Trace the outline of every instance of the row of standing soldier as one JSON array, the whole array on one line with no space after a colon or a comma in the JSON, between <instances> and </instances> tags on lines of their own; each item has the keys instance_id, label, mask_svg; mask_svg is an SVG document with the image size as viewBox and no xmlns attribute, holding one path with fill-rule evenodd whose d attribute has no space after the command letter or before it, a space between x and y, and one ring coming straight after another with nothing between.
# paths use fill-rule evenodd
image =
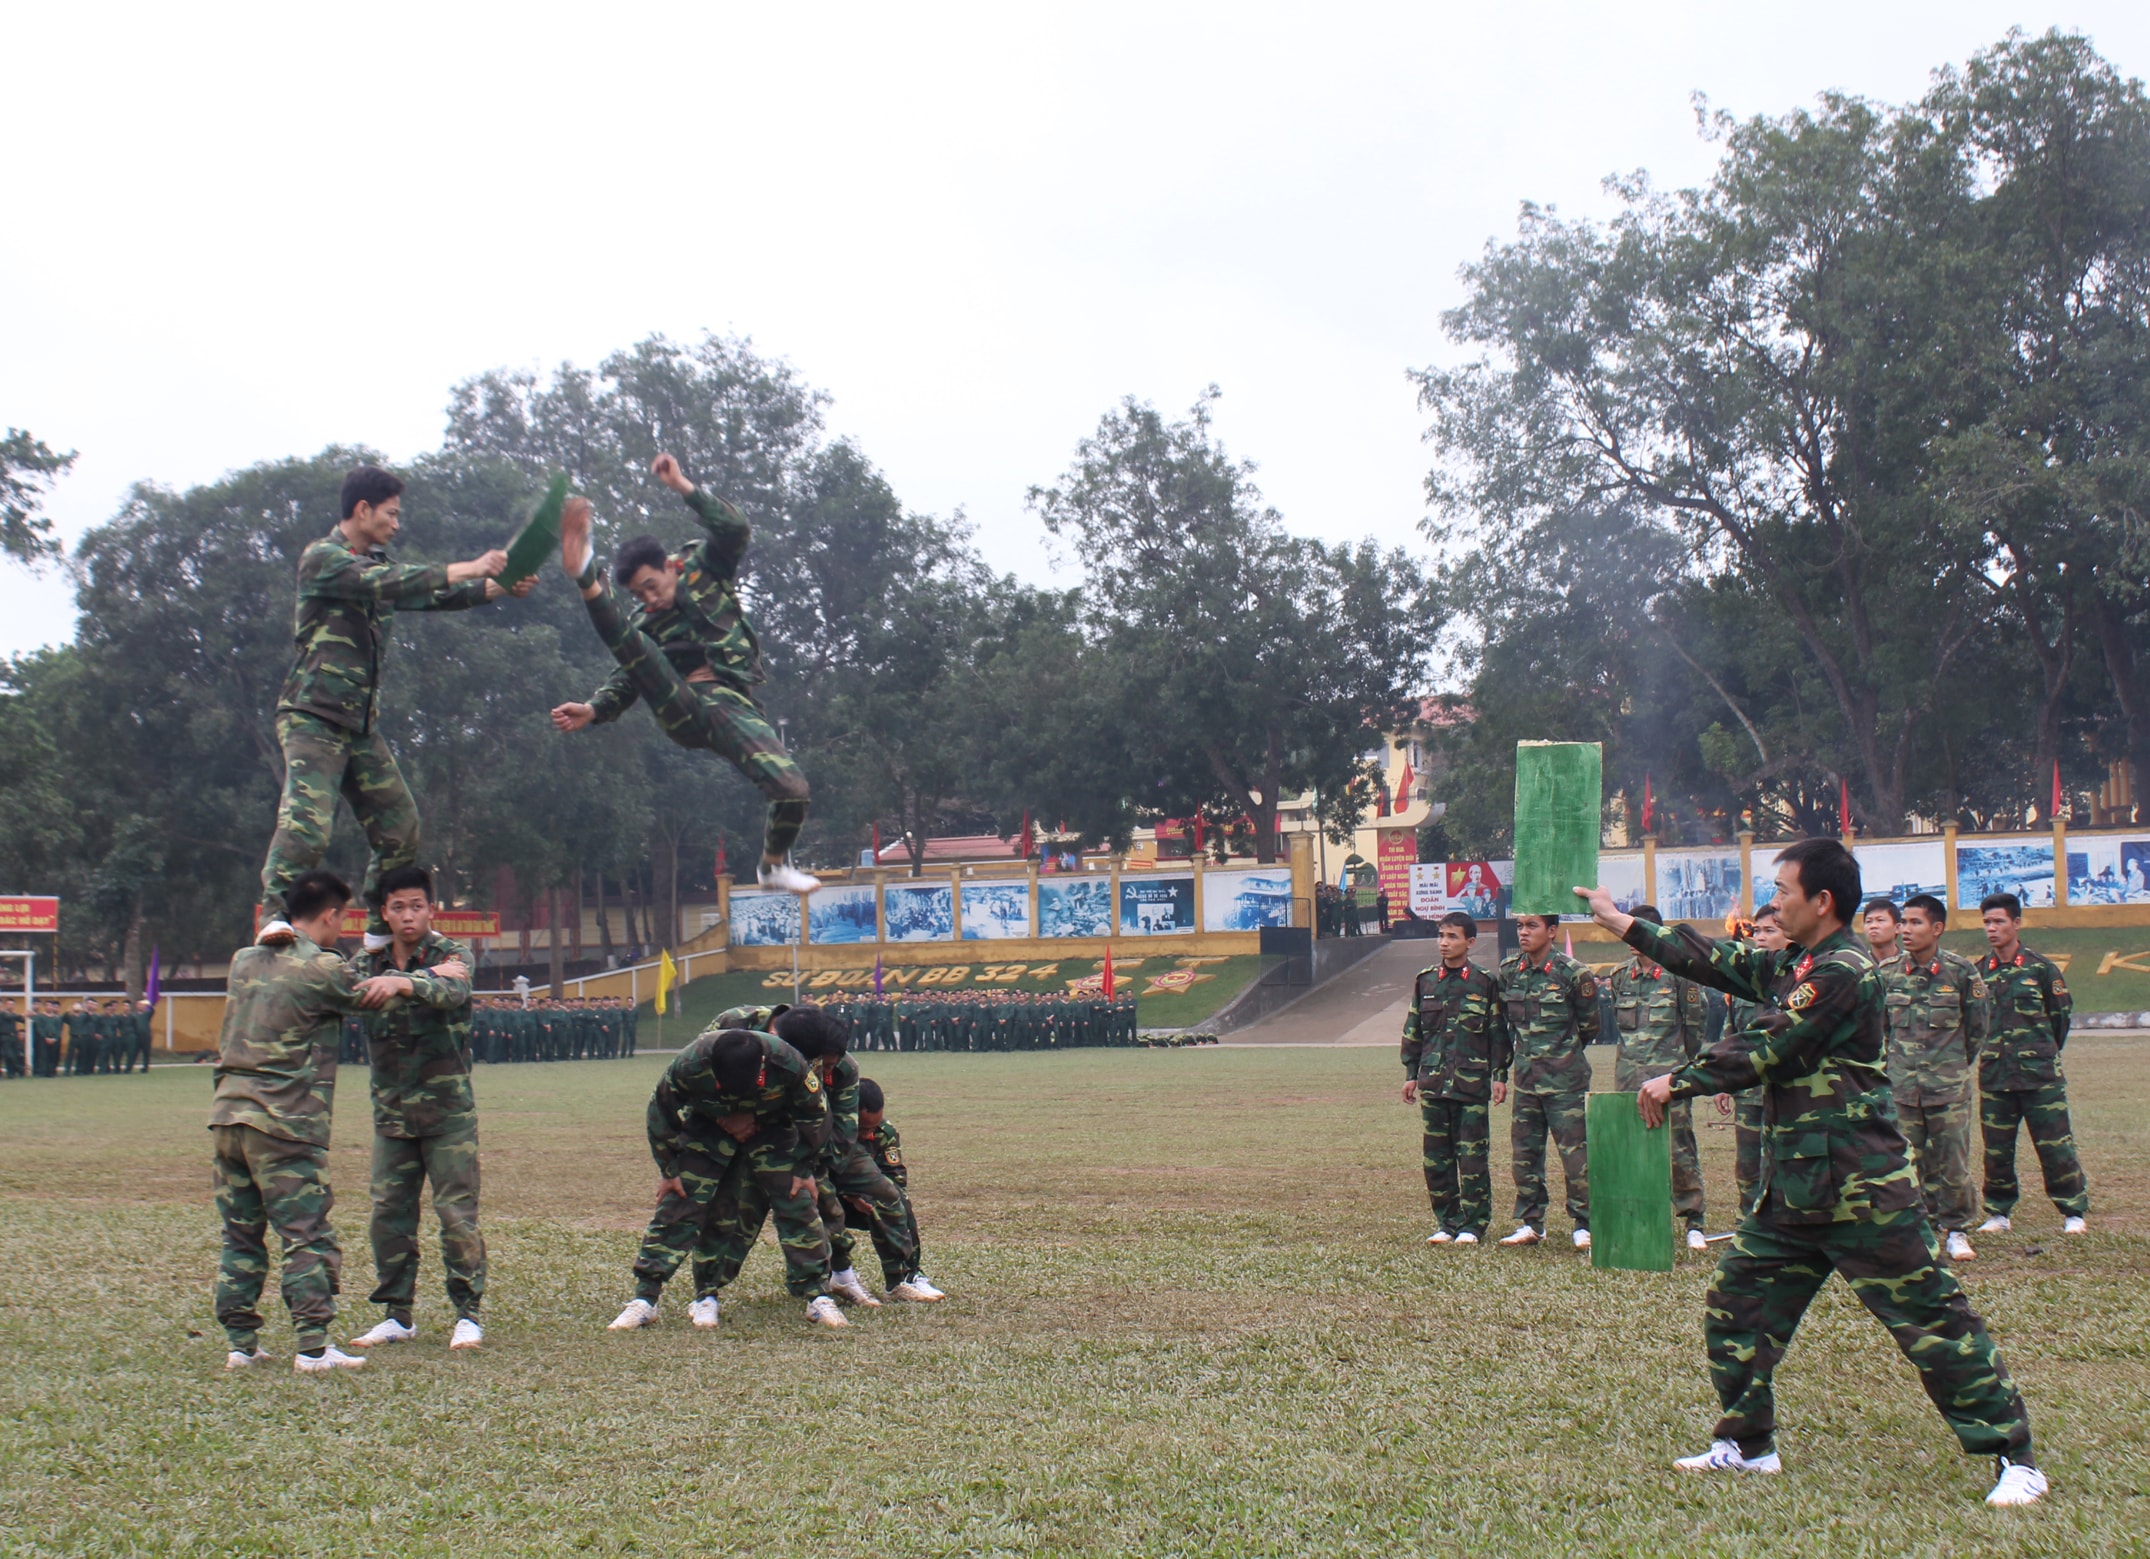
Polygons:
<instances>
[{"instance_id":1,"label":"row of standing soldier","mask_svg":"<svg viewBox=\"0 0 2150 1559\"><path fill-rule=\"evenodd\" d=\"M61 1075L115 1075L148 1070L153 1036L152 1007L147 1001L130 1007L123 999L116 999L80 1001L65 1010L57 999L40 1002L30 1019L31 1056L27 1068L31 1075L46 1077ZM22 1019L13 1006L0 1007L0 1076L15 1078L26 1074Z\"/></svg>"}]
</instances>

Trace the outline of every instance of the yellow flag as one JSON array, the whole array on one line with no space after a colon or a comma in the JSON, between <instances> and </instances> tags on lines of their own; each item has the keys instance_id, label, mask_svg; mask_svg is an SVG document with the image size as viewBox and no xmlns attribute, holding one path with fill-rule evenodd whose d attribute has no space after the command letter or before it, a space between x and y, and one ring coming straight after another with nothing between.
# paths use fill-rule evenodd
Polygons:
<instances>
[{"instance_id":1,"label":"yellow flag","mask_svg":"<svg viewBox=\"0 0 2150 1559\"><path fill-rule=\"evenodd\" d=\"M669 1004L669 993L677 981L677 969L668 951L661 951L656 986L655 1011L660 1017L667 1012Z\"/></svg>"}]
</instances>

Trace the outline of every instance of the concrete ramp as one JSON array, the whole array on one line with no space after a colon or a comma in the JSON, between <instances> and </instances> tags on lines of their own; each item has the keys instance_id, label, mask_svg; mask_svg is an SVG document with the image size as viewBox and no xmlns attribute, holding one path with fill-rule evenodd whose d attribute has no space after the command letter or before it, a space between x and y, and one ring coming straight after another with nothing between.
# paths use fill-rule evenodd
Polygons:
<instances>
[{"instance_id":1,"label":"concrete ramp","mask_svg":"<svg viewBox=\"0 0 2150 1559\"><path fill-rule=\"evenodd\" d=\"M1229 1045L1293 1044L1298 1045L1398 1045L1413 978L1419 970L1439 961L1432 939L1413 939L1391 943L1323 983L1310 988L1305 996L1246 1028L1229 1034L1222 1042Z\"/></svg>"}]
</instances>

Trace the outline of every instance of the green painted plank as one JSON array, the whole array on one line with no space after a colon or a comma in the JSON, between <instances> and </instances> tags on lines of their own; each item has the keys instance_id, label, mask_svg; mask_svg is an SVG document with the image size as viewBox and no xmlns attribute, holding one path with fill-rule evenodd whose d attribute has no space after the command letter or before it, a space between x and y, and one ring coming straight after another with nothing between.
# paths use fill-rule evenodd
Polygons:
<instances>
[{"instance_id":1,"label":"green painted plank","mask_svg":"<svg viewBox=\"0 0 2150 1559\"><path fill-rule=\"evenodd\" d=\"M1526 741L1518 744L1515 795L1515 860L1512 905L1513 914L1565 914L1579 911L1573 887L1597 885L1601 832L1602 754L1600 744Z\"/></svg>"},{"instance_id":2,"label":"green painted plank","mask_svg":"<svg viewBox=\"0 0 2150 1559\"><path fill-rule=\"evenodd\" d=\"M1604 1269L1666 1271L1673 1269L1675 1248L1671 1192L1670 1126L1664 1123L1654 1130L1644 1128L1635 1095L1623 1092L1594 1092L1587 1099L1586 1138L1588 1156L1593 1267Z\"/></svg>"},{"instance_id":3,"label":"green painted plank","mask_svg":"<svg viewBox=\"0 0 2150 1559\"><path fill-rule=\"evenodd\" d=\"M568 479L565 473L557 473L552 479L546 492L536 505L531 517L508 548L508 562L498 580L504 588L534 575L557 550L560 543L560 523L567 493Z\"/></svg>"}]
</instances>

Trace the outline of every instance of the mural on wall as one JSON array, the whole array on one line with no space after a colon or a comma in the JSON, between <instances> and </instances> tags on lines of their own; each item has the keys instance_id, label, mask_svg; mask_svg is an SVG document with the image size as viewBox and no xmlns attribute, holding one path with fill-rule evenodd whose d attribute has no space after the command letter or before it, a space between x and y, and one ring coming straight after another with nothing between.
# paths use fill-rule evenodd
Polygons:
<instances>
[{"instance_id":1,"label":"mural on wall","mask_svg":"<svg viewBox=\"0 0 2150 1559\"><path fill-rule=\"evenodd\" d=\"M1119 930L1122 935L1153 935L1190 934L1195 931L1194 900L1194 876L1145 874L1123 875L1120 881Z\"/></svg>"},{"instance_id":2,"label":"mural on wall","mask_svg":"<svg viewBox=\"0 0 2150 1559\"><path fill-rule=\"evenodd\" d=\"M1610 891L1618 908L1625 914L1645 901L1644 859L1641 854L1621 855L1601 853L1599 859L1599 885Z\"/></svg>"},{"instance_id":3,"label":"mural on wall","mask_svg":"<svg viewBox=\"0 0 2150 1559\"><path fill-rule=\"evenodd\" d=\"M878 938L877 904L874 886L867 884L824 887L808 894L807 913L809 939L816 944L847 944L875 942Z\"/></svg>"},{"instance_id":4,"label":"mural on wall","mask_svg":"<svg viewBox=\"0 0 2150 1559\"><path fill-rule=\"evenodd\" d=\"M2071 835L2068 840L2069 904L2150 904L2150 835Z\"/></svg>"},{"instance_id":5,"label":"mural on wall","mask_svg":"<svg viewBox=\"0 0 2150 1559\"><path fill-rule=\"evenodd\" d=\"M1665 920L1721 921L1739 910L1742 878L1738 850L1658 850L1656 857L1656 903Z\"/></svg>"},{"instance_id":6,"label":"mural on wall","mask_svg":"<svg viewBox=\"0 0 2150 1559\"><path fill-rule=\"evenodd\" d=\"M731 914L730 941L733 946L758 947L795 945L800 939L800 898L796 894L784 892L733 891L729 900Z\"/></svg>"},{"instance_id":7,"label":"mural on wall","mask_svg":"<svg viewBox=\"0 0 2150 1559\"><path fill-rule=\"evenodd\" d=\"M1410 867L1410 909L1415 918L1436 920L1450 911L1460 911L1483 921L1507 917L1513 881L1512 860L1416 863Z\"/></svg>"},{"instance_id":8,"label":"mural on wall","mask_svg":"<svg viewBox=\"0 0 2150 1559\"><path fill-rule=\"evenodd\" d=\"M1959 842L1957 850L1958 908L1976 909L1983 896L2002 892L2014 893L2025 907L2054 905L2054 851L2051 837L2030 842L2004 844Z\"/></svg>"},{"instance_id":9,"label":"mural on wall","mask_svg":"<svg viewBox=\"0 0 2150 1559\"><path fill-rule=\"evenodd\" d=\"M1068 937L1107 937L1112 931L1111 879L1103 874L1085 877L1069 877L1040 882L1038 891L1040 935L1047 938Z\"/></svg>"},{"instance_id":10,"label":"mural on wall","mask_svg":"<svg viewBox=\"0 0 2150 1559\"><path fill-rule=\"evenodd\" d=\"M1210 870L1203 879L1203 929L1213 932L1258 930L1267 927L1282 927L1291 925L1292 895L1291 871L1287 868L1246 870Z\"/></svg>"},{"instance_id":11,"label":"mural on wall","mask_svg":"<svg viewBox=\"0 0 2150 1559\"><path fill-rule=\"evenodd\" d=\"M1853 852L1861 870L1863 891L1867 898L1888 898L1900 905L1916 894L1929 894L1946 902L1946 844L1939 839L1875 844L1855 843ZM1755 868L1758 879L1765 873L1763 850L1755 848ZM1765 868L1773 883L1774 865Z\"/></svg>"},{"instance_id":12,"label":"mural on wall","mask_svg":"<svg viewBox=\"0 0 2150 1559\"><path fill-rule=\"evenodd\" d=\"M947 883L937 884L890 884L884 887L884 906L887 940L891 942L933 942L954 940L954 906L952 889Z\"/></svg>"},{"instance_id":13,"label":"mural on wall","mask_svg":"<svg viewBox=\"0 0 2150 1559\"><path fill-rule=\"evenodd\" d=\"M1027 881L1010 882L965 882L962 895L962 936L964 940L993 940L1027 938L1031 936L1029 889Z\"/></svg>"}]
</instances>

